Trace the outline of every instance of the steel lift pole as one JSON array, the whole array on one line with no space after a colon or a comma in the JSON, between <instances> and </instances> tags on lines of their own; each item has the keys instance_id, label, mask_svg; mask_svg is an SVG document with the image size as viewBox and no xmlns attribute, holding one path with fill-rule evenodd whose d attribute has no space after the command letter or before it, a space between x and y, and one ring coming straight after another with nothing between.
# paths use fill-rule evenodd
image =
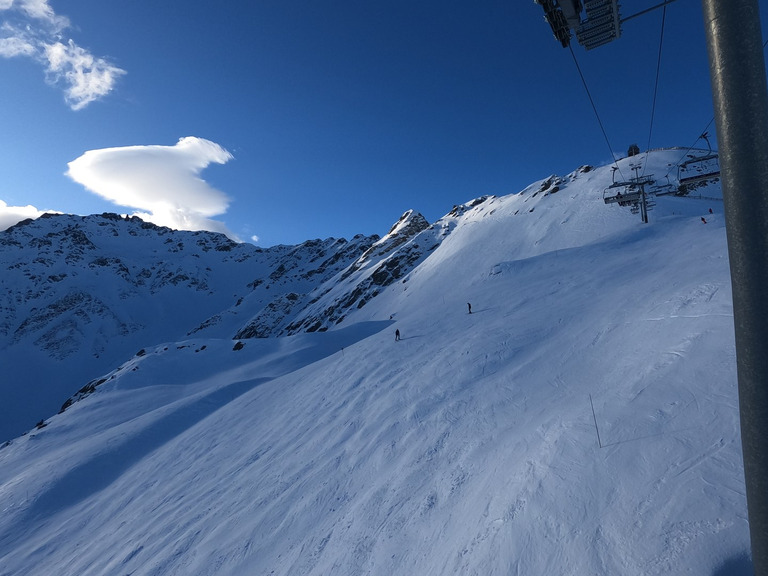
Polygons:
<instances>
[{"instance_id":1,"label":"steel lift pole","mask_svg":"<svg viewBox=\"0 0 768 576\"><path fill-rule=\"evenodd\" d=\"M768 576L768 95L758 5L758 0L702 0L716 121L732 285L742 446L754 576Z\"/></svg>"}]
</instances>

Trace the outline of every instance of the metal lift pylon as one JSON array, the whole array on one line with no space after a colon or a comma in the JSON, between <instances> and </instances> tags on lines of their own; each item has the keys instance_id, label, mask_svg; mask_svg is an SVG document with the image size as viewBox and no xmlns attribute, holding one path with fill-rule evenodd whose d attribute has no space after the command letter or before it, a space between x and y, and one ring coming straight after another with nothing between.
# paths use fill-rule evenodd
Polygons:
<instances>
[{"instance_id":1,"label":"metal lift pylon","mask_svg":"<svg viewBox=\"0 0 768 576\"><path fill-rule=\"evenodd\" d=\"M768 282L768 163L768 93L758 0L702 0L720 157L720 163L732 288L741 435L752 560L755 576L768 576L768 352L768 302L764 294Z\"/></svg>"},{"instance_id":2,"label":"metal lift pylon","mask_svg":"<svg viewBox=\"0 0 768 576\"><path fill-rule=\"evenodd\" d=\"M604 191L603 195L604 203L609 205L615 203L623 207L630 207L632 212L641 214L641 219L643 223L648 223L648 211L656 204L649 199L644 187L654 184L653 175L637 176L641 165L633 165L632 169L635 173L635 177L627 181L614 182ZM614 167L613 175L615 178L616 167Z\"/></svg>"}]
</instances>

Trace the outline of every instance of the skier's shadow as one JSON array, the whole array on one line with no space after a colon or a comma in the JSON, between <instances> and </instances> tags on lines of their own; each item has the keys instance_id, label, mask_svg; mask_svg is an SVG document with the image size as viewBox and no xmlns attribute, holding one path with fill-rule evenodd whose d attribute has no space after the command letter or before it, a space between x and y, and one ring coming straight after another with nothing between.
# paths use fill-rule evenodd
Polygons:
<instances>
[{"instance_id":1,"label":"skier's shadow","mask_svg":"<svg viewBox=\"0 0 768 576\"><path fill-rule=\"evenodd\" d=\"M488 307L488 308L477 309L477 310L473 308L472 312L467 314L469 315L482 314L482 313L490 311L494 309L492 307Z\"/></svg>"}]
</instances>

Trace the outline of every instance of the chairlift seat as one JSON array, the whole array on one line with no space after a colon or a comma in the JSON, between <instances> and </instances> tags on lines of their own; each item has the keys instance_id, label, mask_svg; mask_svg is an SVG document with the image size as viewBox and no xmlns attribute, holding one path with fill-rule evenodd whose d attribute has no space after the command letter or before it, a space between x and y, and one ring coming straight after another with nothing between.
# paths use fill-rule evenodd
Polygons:
<instances>
[{"instance_id":1,"label":"chairlift seat","mask_svg":"<svg viewBox=\"0 0 768 576\"><path fill-rule=\"evenodd\" d=\"M697 156L679 164L678 169L678 181L681 186L688 186L716 178L720 177L719 161L719 157L717 153L712 153L701 156Z\"/></svg>"}]
</instances>

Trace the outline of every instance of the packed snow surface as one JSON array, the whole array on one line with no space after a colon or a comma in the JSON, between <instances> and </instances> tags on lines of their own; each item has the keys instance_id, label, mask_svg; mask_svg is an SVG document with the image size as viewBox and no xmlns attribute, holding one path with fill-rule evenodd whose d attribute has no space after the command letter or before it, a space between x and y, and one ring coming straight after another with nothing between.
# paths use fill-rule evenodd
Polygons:
<instances>
[{"instance_id":1,"label":"packed snow surface","mask_svg":"<svg viewBox=\"0 0 768 576\"><path fill-rule=\"evenodd\" d=\"M245 340L237 351L232 340L208 338L153 344L106 375L96 391L0 450L0 575L448 575L737 575L752 573L739 435L731 294L722 206L716 184L688 197L658 197L648 225L626 208L603 203L603 191L612 181L610 166L535 183L519 194L485 198L459 207L409 242L444 237L414 269L327 332ZM643 170L661 177L681 154L677 150L653 153ZM618 162L626 174L643 156Z\"/></svg>"}]
</instances>

